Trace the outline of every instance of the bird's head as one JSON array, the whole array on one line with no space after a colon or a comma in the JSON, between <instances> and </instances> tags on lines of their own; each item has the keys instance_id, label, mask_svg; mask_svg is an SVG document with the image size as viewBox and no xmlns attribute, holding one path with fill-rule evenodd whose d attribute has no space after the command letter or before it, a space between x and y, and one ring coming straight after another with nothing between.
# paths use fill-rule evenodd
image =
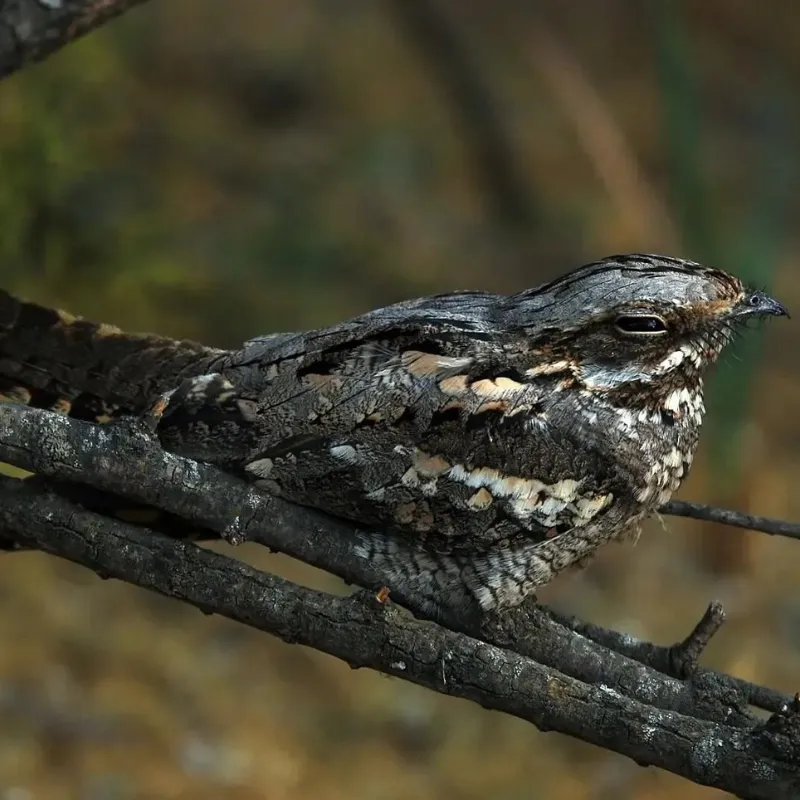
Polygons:
<instances>
[{"instance_id":1,"label":"bird's head","mask_svg":"<svg viewBox=\"0 0 800 800\"><path fill-rule=\"evenodd\" d=\"M551 283L516 296L509 311L516 325L535 342L550 342L553 361L569 360L572 374L585 389L596 392L641 392L654 396L675 388L699 386L705 369L715 361L745 322L767 315L787 316L786 308L764 292L746 288L738 278L719 270L705 267L693 262L659 256L634 254L613 256L580 268Z\"/></svg>"}]
</instances>

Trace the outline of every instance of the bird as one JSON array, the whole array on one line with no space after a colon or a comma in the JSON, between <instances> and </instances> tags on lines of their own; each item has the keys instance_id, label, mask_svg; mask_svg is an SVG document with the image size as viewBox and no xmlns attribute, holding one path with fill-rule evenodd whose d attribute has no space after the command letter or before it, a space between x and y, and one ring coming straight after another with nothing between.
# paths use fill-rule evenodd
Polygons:
<instances>
[{"instance_id":1,"label":"bird","mask_svg":"<svg viewBox=\"0 0 800 800\"><path fill-rule=\"evenodd\" d=\"M642 520L671 498L690 471L704 414L704 376L723 351L753 318L788 315L782 303L724 271L661 254L616 254L582 266L550 282L510 295L464 290L399 302L322 329L257 336L231 351L151 334L132 334L0 293L0 396L97 423L144 414L156 404L161 412L155 430L165 450L239 474L266 492L356 524L361 531L356 554L370 561L390 591L400 591L431 611L474 602L485 613L514 607L568 567L583 564L606 542L635 534Z\"/></svg>"}]
</instances>

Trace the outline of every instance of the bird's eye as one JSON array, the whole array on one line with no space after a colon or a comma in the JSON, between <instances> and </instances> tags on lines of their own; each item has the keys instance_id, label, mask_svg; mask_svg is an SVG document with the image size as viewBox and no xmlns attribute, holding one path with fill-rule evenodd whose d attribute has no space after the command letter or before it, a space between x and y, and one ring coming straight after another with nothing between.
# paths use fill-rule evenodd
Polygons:
<instances>
[{"instance_id":1,"label":"bird's eye","mask_svg":"<svg viewBox=\"0 0 800 800\"><path fill-rule=\"evenodd\" d=\"M616 328L622 333L632 335L655 335L662 334L667 332L667 323L660 317L655 315L637 314L621 315L616 318L615 323Z\"/></svg>"}]
</instances>

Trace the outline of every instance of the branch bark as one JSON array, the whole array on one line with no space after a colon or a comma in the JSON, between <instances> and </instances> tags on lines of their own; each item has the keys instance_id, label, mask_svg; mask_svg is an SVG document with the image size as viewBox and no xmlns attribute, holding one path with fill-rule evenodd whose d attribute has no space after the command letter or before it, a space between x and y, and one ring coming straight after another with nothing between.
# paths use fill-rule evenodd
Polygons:
<instances>
[{"instance_id":1,"label":"branch bark","mask_svg":"<svg viewBox=\"0 0 800 800\"><path fill-rule=\"evenodd\" d=\"M797 711L790 707L766 724L734 727L655 708L632 700L609 684L586 684L516 653L449 630L441 626L412 619L395 606L383 604L366 592L345 599L304 588L187 542L178 541L93 514L35 484L6 478L0 480L0 523L30 545L86 566L106 578L119 578L273 634L286 641L307 645L342 659L354 667L367 667L528 720L543 730L555 730L624 754L644 765L656 765L700 783L721 788L747 798L792 797L800 788Z\"/></svg>"},{"instance_id":2,"label":"branch bark","mask_svg":"<svg viewBox=\"0 0 800 800\"><path fill-rule=\"evenodd\" d=\"M800 539L800 524L794 523L712 506L705 504L673 500L668 503L661 509L663 513L717 523L789 538Z\"/></svg>"},{"instance_id":3,"label":"branch bark","mask_svg":"<svg viewBox=\"0 0 800 800\"><path fill-rule=\"evenodd\" d=\"M0 0L0 79L4 78L31 62L42 60L71 42L136 6L142 4L146 0Z\"/></svg>"},{"instance_id":4,"label":"branch bark","mask_svg":"<svg viewBox=\"0 0 800 800\"><path fill-rule=\"evenodd\" d=\"M122 498L163 510L208 532L205 537L253 541L334 574L351 584L378 589L383 577L355 553L359 531L348 524L270 496L231 475L163 451L135 420L99 426L18 405L0 405L0 460L56 480L79 482ZM446 615L438 619L443 625L557 667L582 680L595 683L611 673L636 698L659 707L681 710L695 707L694 687L674 679L669 649L645 643L632 647L633 638L563 617L541 607L527 605L499 617ZM791 699L722 674L709 673L729 700L716 705L716 719L726 721L749 703L775 712ZM392 599L416 612L415 598L396 593Z\"/></svg>"},{"instance_id":5,"label":"branch bark","mask_svg":"<svg viewBox=\"0 0 800 800\"><path fill-rule=\"evenodd\" d=\"M383 605L367 592L343 599L304 589L183 541L125 524L81 508L40 481L5 479L0 484L0 526L21 543L82 564L105 577L116 577L329 653L358 666L367 666L522 717L545 729L554 729L704 783L747 797L784 797L800 791L800 716L790 698L709 670L696 670L688 681L676 678L670 649L650 645L626 653L633 640L616 633L623 646L614 649L614 632L559 618L553 611L527 606L496 619L450 617L433 622L413 620L393 604ZM153 505L230 539L248 538L306 561L365 587L380 588L381 577L352 552L359 532L349 525L266 495L229 474L164 452L141 424L134 421L97 426L26 407L0 404L0 459L58 481L76 481L128 499ZM746 709L755 697L774 713L766 726ZM703 643L690 638L693 660ZM413 610L414 598L392 597ZM612 647L597 643L605 637Z\"/></svg>"}]
</instances>

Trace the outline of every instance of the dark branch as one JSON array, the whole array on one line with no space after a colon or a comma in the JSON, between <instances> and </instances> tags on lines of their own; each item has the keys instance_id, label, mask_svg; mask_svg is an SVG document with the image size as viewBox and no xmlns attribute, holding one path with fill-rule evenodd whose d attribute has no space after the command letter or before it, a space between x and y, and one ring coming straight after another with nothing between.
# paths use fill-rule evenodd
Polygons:
<instances>
[{"instance_id":1,"label":"dark branch","mask_svg":"<svg viewBox=\"0 0 800 800\"><path fill-rule=\"evenodd\" d=\"M339 575L350 582L378 589L382 577L371 570L371 565L353 554L359 532L347 524L266 495L229 474L164 452L143 426L134 421L97 426L26 407L0 404L0 459L58 481L77 481L127 499L164 509L195 525L229 536L245 537ZM716 724L741 733L757 731L758 721L746 710L746 702L759 703L776 712L792 703L789 697L707 670L698 670L688 682L669 676L675 669L674 649L643 643L637 652L632 638L574 621L563 621L546 609L526 605L497 619L448 617L437 621L456 632L537 663L588 686L613 686L627 702L640 704L654 714L675 714L699 724ZM64 518L50 531L51 539L31 539L29 515L47 506L40 501L29 503L26 512L11 519L9 511L0 511L5 527L24 546L33 546L66 557L73 557L62 549ZM38 492L70 509L69 525L76 513L73 502L48 490L42 478L20 482L28 493ZM182 557L196 551L196 546L148 532L142 533ZM84 510L94 524L118 524ZM414 598L395 596L396 601L414 610ZM111 574L108 565L83 562L91 568ZM118 576L136 583L137 574L122 573ZM698 644L703 637L696 634L686 641ZM4 499L1 508L10 509L14 504ZM170 594L166 586L147 586ZM123 528L126 535L140 529ZM208 603L208 609L226 611ZM570 734L572 729L553 726ZM3 492L12 491L6 482Z\"/></svg>"},{"instance_id":2,"label":"dark branch","mask_svg":"<svg viewBox=\"0 0 800 800\"><path fill-rule=\"evenodd\" d=\"M721 603L714 601L710 605L701 619L689 635L681 642L677 643L670 648L670 660L673 673L681 677L689 677L697 671L699 659L712 638L721 628L725 620L725 614Z\"/></svg>"},{"instance_id":3,"label":"dark branch","mask_svg":"<svg viewBox=\"0 0 800 800\"><path fill-rule=\"evenodd\" d=\"M688 517L704 521L708 521L790 538L800 539L800 524L754 515L732 510L714 507L704 504L672 500L660 509L663 513L677 516Z\"/></svg>"},{"instance_id":4,"label":"dark branch","mask_svg":"<svg viewBox=\"0 0 800 800\"><path fill-rule=\"evenodd\" d=\"M383 577L355 553L359 532L350 525L307 508L281 501L224 472L165 452L135 421L98 426L23 406L0 404L0 460L49 478L84 483L113 495L167 511L181 520L226 537L246 538L332 573L351 583L378 590ZM616 683L623 683L632 697L658 707L691 713L695 705L694 686L671 677L669 649L652 645L633 654L607 643L620 634L590 625L573 634L581 623L562 619L530 603L498 619L479 616L450 615L436 620L451 628L525 655L588 682L604 682L612 674ZM709 705L703 713L713 719L730 721L731 714L743 715L746 703L757 704L749 684L712 672L726 701ZM414 598L393 592L392 599L418 613ZM765 707L773 712L790 699L780 694L778 702Z\"/></svg>"},{"instance_id":5,"label":"dark branch","mask_svg":"<svg viewBox=\"0 0 800 800\"><path fill-rule=\"evenodd\" d=\"M277 635L286 641L300 643L341 658L355 667L367 667L528 720L543 730L555 730L625 754L643 765L656 765L698 782L751 798L789 797L800 791L800 760L796 746L797 712L791 707L765 725L735 727L654 708L626 697L616 685L584 683L518 654L430 623L413 620L392 604L382 604L364 591L346 599L303 588L224 556L89 512L31 482L4 478L0 480L0 524L30 546L83 565L106 577L116 577Z\"/></svg>"},{"instance_id":6,"label":"dark branch","mask_svg":"<svg viewBox=\"0 0 800 800\"><path fill-rule=\"evenodd\" d=\"M652 669L667 675L675 675L675 666L672 649L677 646L666 647L649 642L627 634L608 629L547 609L546 613L555 621L574 632L609 650L641 663L649 665ZM692 677L692 683L696 685L707 680L717 683L721 681L721 688L726 685L740 694L750 705L772 712L778 712L793 701L791 697L776 690L711 670L703 668L697 670Z\"/></svg>"},{"instance_id":7,"label":"dark branch","mask_svg":"<svg viewBox=\"0 0 800 800\"><path fill-rule=\"evenodd\" d=\"M42 60L71 42L146 0L60 0L56 2L41 0L0 0L0 79L4 78L31 62Z\"/></svg>"}]
</instances>

